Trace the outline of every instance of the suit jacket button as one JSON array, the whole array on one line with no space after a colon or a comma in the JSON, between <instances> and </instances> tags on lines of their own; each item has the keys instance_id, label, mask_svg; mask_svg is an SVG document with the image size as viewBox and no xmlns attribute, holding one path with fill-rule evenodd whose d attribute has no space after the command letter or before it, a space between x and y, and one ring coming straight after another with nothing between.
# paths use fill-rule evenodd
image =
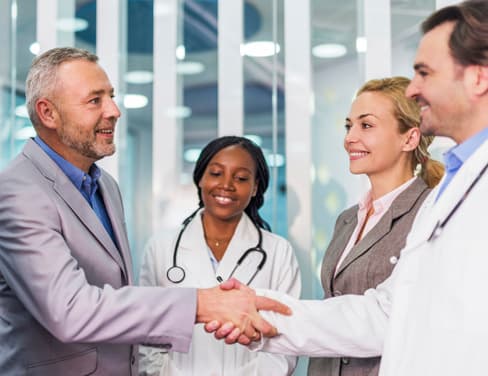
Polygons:
<instances>
[{"instance_id":1,"label":"suit jacket button","mask_svg":"<svg viewBox=\"0 0 488 376\"><path fill-rule=\"evenodd\" d=\"M345 357L342 357L341 360L342 364L347 365L350 363L350 359Z\"/></svg>"},{"instance_id":2,"label":"suit jacket button","mask_svg":"<svg viewBox=\"0 0 488 376\"><path fill-rule=\"evenodd\" d=\"M131 364L134 365L136 360L135 356L133 354L131 357Z\"/></svg>"}]
</instances>

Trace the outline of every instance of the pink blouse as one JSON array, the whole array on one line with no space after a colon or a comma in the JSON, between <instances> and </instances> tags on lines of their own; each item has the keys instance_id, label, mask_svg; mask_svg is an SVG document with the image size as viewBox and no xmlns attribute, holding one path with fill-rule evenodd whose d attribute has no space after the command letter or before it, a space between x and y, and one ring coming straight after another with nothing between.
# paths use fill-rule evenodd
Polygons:
<instances>
[{"instance_id":1,"label":"pink blouse","mask_svg":"<svg viewBox=\"0 0 488 376\"><path fill-rule=\"evenodd\" d=\"M372 202L371 190L368 191L358 203L359 209L357 213L357 217L358 219L357 224L341 257L336 267L336 273L345 258L356 243L357 238L366 218L366 214L372 205L374 212L369 218L362 232L362 238L364 238L369 231L377 224L390 207L393 202L398 196L401 193L405 190L412 184L416 177L412 177L412 178L392 191L373 201Z\"/></svg>"}]
</instances>

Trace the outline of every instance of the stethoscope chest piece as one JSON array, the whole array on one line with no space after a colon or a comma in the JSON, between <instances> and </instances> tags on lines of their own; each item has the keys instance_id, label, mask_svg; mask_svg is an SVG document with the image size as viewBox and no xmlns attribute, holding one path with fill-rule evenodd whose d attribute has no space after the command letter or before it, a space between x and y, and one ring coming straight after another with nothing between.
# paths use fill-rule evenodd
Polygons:
<instances>
[{"instance_id":1,"label":"stethoscope chest piece","mask_svg":"<svg viewBox=\"0 0 488 376\"><path fill-rule=\"evenodd\" d=\"M185 272L183 268L179 266L175 265L174 265L167 270L167 276L168 280L174 283L180 283L184 280L185 276Z\"/></svg>"}]
</instances>

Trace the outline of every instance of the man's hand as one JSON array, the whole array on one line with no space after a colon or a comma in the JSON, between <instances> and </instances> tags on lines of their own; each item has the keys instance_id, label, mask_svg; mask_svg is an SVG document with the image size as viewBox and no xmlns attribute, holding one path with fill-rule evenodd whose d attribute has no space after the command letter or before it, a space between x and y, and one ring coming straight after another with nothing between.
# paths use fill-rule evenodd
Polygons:
<instances>
[{"instance_id":1,"label":"man's hand","mask_svg":"<svg viewBox=\"0 0 488 376\"><path fill-rule=\"evenodd\" d=\"M270 337L277 335L276 329L266 321L258 314L257 310L268 310L287 315L291 315L291 310L285 305L279 302L269 298L256 296L255 291L233 278L220 285L220 290L229 293L239 291L252 300L245 304L252 304L251 312L245 315L245 321L247 325L243 327L239 326L240 324L233 320L224 320L220 319L215 315L212 321L197 321L200 322L206 322L205 329L209 332L215 332L216 339L225 339L226 343L231 344L237 342L244 345L248 345L252 341L256 341L260 340L261 336ZM225 308L238 307L236 305ZM235 309L232 310L236 313Z\"/></svg>"}]
</instances>

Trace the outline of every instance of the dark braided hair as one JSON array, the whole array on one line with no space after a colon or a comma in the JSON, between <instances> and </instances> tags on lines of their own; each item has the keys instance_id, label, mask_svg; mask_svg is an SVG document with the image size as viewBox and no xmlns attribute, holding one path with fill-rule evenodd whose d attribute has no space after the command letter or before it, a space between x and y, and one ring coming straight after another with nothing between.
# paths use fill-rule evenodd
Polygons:
<instances>
[{"instance_id":1,"label":"dark braided hair","mask_svg":"<svg viewBox=\"0 0 488 376\"><path fill-rule=\"evenodd\" d=\"M255 196L252 197L248 205L244 210L253 222L261 228L270 231L271 229L269 225L260 215L258 211L262 206L264 202L264 194L268 187L269 183L269 169L261 148L252 141L244 137L232 136L223 136L213 140L204 147L196 163L193 173L193 180L198 190L199 202L199 209L204 206L201 195L201 190L199 183L211 159L221 150L230 146L237 145L241 147L247 151L254 161L256 168L256 174L257 190Z\"/></svg>"}]
</instances>

